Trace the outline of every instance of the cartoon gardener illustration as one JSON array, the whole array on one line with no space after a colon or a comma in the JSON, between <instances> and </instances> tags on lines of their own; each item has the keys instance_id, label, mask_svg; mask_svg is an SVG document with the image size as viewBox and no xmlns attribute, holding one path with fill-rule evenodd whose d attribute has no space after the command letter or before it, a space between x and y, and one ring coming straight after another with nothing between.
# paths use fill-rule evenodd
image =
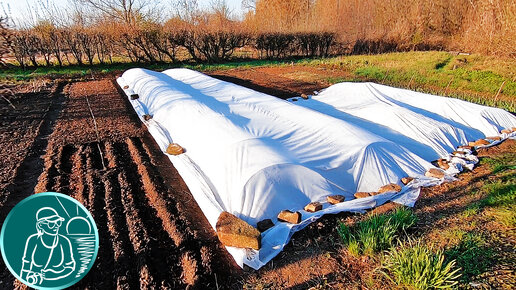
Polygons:
<instances>
[{"instance_id":1,"label":"cartoon gardener illustration","mask_svg":"<svg viewBox=\"0 0 516 290\"><path fill-rule=\"evenodd\" d=\"M76 264L73 254L71 242L66 236L59 234L59 230L64 220L52 207L43 207L38 210L36 214L36 226L37 232L27 238L22 262L21 277L31 284L36 285L40 285L46 280L58 280L67 277L75 270Z\"/></svg>"}]
</instances>

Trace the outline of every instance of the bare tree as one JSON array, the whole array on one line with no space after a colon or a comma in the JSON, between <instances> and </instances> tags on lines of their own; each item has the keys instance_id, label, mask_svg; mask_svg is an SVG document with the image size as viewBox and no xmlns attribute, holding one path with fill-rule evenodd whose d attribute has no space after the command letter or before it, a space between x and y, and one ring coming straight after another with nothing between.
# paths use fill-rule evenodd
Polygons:
<instances>
[{"instance_id":1,"label":"bare tree","mask_svg":"<svg viewBox=\"0 0 516 290\"><path fill-rule=\"evenodd\" d=\"M91 30L81 29L76 31L75 37L77 41L79 44L80 49L84 54L86 57L88 61L89 65L93 65L96 52L96 40L97 40Z\"/></svg>"},{"instance_id":2,"label":"bare tree","mask_svg":"<svg viewBox=\"0 0 516 290\"><path fill-rule=\"evenodd\" d=\"M75 1L99 11L108 16L114 19L122 21L128 24L133 24L146 16L157 12L157 6L159 5L159 1L133 0L75 0Z\"/></svg>"},{"instance_id":3,"label":"bare tree","mask_svg":"<svg viewBox=\"0 0 516 290\"><path fill-rule=\"evenodd\" d=\"M53 49L54 45L53 41L57 39L51 37L52 34L54 34L53 30L56 28L49 22L43 21L45 22L41 22L36 26L31 29L35 35L38 39L38 42L36 43L38 51L44 59L47 66L51 66L51 58L54 53Z\"/></svg>"},{"instance_id":4,"label":"bare tree","mask_svg":"<svg viewBox=\"0 0 516 290\"><path fill-rule=\"evenodd\" d=\"M212 13L217 16L226 19L231 19L232 11L227 4L227 0L210 0L210 6L212 10Z\"/></svg>"},{"instance_id":5,"label":"bare tree","mask_svg":"<svg viewBox=\"0 0 516 290\"><path fill-rule=\"evenodd\" d=\"M197 0L173 0L172 2L172 6L175 7L174 10L175 17L173 18L177 18L183 21L185 21L191 24L194 24L200 13L199 5Z\"/></svg>"},{"instance_id":6,"label":"bare tree","mask_svg":"<svg viewBox=\"0 0 516 290\"><path fill-rule=\"evenodd\" d=\"M79 65L83 65L83 53L79 39L78 35L80 32L80 28L76 27L70 27L68 28L63 30L61 34L62 37L65 43L66 43L67 49L75 59L77 64ZM65 54L66 58L70 64L70 60L68 58L68 54Z\"/></svg>"},{"instance_id":7,"label":"bare tree","mask_svg":"<svg viewBox=\"0 0 516 290\"><path fill-rule=\"evenodd\" d=\"M256 8L256 4L257 0L242 0L242 4L241 5L243 9L251 10L255 10Z\"/></svg>"}]
</instances>

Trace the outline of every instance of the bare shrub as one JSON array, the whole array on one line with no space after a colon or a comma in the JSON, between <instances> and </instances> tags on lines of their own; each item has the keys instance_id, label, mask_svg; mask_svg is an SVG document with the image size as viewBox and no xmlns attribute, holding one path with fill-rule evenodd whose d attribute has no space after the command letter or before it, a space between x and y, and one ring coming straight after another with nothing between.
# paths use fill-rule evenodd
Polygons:
<instances>
[{"instance_id":1,"label":"bare shrub","mask_svg":"<svg viewBox=\"0 0 516 290\"><path fill-rule=\"evenodd\" d=\"M325 57L329 55L329 52L332 46L336 44L336 37L334 33L328 32L320 32L318 33L312 32L310 33L299 33L295 35L297 43L296 44L297 48L301 50L301 54L304 56L312 57L316 56Z\"/></svg>"},{"instance_id":2,"label":"bare shrub","mask_svg":"<svg viewBox=\"0 0 516 290\"><path fill-rule=\"evenodd\" d=\"M83 56L84 54L81 45L80 37L81 29L80 27L70 27L61 31L61 36L64 41L66 45L67 52L66 57L69 63L72 63L69 58L70 54L75 60L76 64L83 65Z\"/></svg>"},{"instance_id":3,"label":"bare shrub","mask_svg":"<svg viewBox=\"0 0 516 290\"><path fill-rule=\"evenodd\" d=\"M270 58L276 58L285 57L289 51L291 51L296 38L294 34L282 33L262 33L257 35L255 41L255 47L259 50L261 55Z\"/></svg>"},{"instance_id":4,"label":"bare shrub","mask_svg":"<svg viewBox=\"0 0 516 290\"><path fill-rule=\"evenodd\" d=\"M125 32L122 35L122 40L121 44L126 50L130 58L134 61L155 63L159 61L164 61L164 56L170 54L167 48L168 39L166 38L161 26L157 24L145 23L145 24L138 26L127 27Z\"/></svg>"}]
</instances>

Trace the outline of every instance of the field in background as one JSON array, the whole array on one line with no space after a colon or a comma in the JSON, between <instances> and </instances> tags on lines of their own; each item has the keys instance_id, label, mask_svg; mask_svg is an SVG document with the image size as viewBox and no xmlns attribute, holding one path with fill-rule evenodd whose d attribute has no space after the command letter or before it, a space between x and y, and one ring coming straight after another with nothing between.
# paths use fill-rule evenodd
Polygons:
<instances>
[{"instance_id":1,"label":"field in background","mask_svg":"<svg viewBox=\"0 0 516 290\"><path fill-rule=\"evenodd\" d=\"M349 79L329 79L330 83L345 81L371 81L385 84L434 94L454 97L485 105L503 108L512 112L516 112L516 59L502 59L477 55L460 55L444 52L408 52L406 53L394 53L375 55L367 55L347 56L313 61L309 61L309 65L320 65L351 72L353 77Z\"/></svg>"},{"instance_id":2,"label":"field in background","mask_svg":"<svg viewBox=\"0 0 516 290\"><path fill-rule=\"evenodd\" d=\"M110 65L97 65L90 67L78 66L62 67L44 67L24 70L20 68L3 70L0 76L1 81L7 83L29 82L40 79L55 78L65 78L76 79L92 77L90 75L107 74L114 75L133 67L144 67L155 70L162 70L175 67L187 67L209 73L236 70L245 70L241 78L245 79L245 74L252 74L252 69L291 67L293 71L281 76L289 80L317 83L323 88L335 83L346 81L370 81L413 90L463 99L472 102L497 107L516 113L516 59L477 55L459 55L455 53L429 51L431 52L414 52L392 53L373 55L356 55L317 59L267 60L239 61L220 64L204 64L198 65L182 64L162 64L146 65L130 63L122 63ZM319 71L309 71L314 67ZM314 93L310 91L298 93L310 93Z\"/></svg>"}]
</instances>

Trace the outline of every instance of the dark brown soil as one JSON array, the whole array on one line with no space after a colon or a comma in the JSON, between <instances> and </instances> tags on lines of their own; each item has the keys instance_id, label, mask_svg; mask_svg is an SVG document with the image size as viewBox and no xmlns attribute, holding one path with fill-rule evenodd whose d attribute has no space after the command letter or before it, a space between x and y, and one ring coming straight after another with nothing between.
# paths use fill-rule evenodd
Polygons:
<instances>
[{"instance_id":1,"label":"dark brown soil","mask_svg":"<svg viewBox=\"0 0 516 290\"><path fill-rule=\"evenodd\" d=\"M111 80L104 79L99 81L79 82L69 84L57 83L47 89L35 94L21 95L13 103L19 110L1 106L2 125L1 140L3 149L0 157L3 161L1 187L3 220L8 212L17 202L33 193L55 191L73 196L89 209L99 229L100 244L99 253L93 269L73 288L104 289L172 288L177 289L201 286L216 287L216 283L228 284L228 274L239 269L218 242L215 234L202 214L181 178L144 128L127 101L119 93ZM3 265L1 284L8 288L22 287L8 272ZM94 129L93 112L98 130Z\"/></svg>"},{"instance_id":2,"label":"dark brown soil","mask_svg":"<svg viewBox=\"0 0 516 290\"><path fill-rule=\"evenodd\" d=\"M208 72L210 76L226 81L231 82L284 99L301 95L302 94L312 95L316 91L326 88L330 85L329 78L337 78L350 77L349 73L340 70L322 67L304 66L295 65L295 66L286 65L284 66L241 68Z\"/></svg>"}]
</instances>

